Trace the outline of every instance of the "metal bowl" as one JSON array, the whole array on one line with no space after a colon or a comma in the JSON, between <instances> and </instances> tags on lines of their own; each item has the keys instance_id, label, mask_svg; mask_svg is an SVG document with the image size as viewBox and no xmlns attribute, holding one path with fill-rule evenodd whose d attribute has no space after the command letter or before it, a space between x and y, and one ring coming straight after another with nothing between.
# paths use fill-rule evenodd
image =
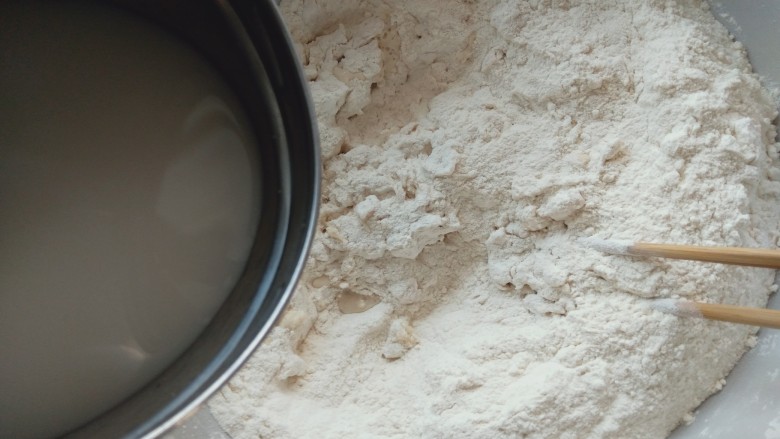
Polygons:
<instances>
[{"instance_id":1,"label":"metal bowl","mask_svg":"<svg viewBox=\"0 0 780 439\"><path fill-rule=\"evenodd\" d=\"M319 194L320 165L315 120L305 83L291 42L272 0L107 0L113 6L141 16L185 40L205 57L219 72L241 101L258 141L261 185L262 189L261 216L252 250L241 278L210 323L186 352L151 382L121 403L70 434L66 437L136 438L157 436L183 418L222 385L243 363L267 333L283 309L303 268L316 223Z\"/></svg>"}]
</instances>

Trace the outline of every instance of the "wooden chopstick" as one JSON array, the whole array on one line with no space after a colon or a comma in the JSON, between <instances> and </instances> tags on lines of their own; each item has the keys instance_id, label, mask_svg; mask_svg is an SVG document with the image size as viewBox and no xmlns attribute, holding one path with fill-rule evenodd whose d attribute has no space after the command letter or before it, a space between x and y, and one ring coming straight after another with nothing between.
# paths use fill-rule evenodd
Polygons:
<instances>
[{"instance_id":1,"label":"wooden chopstick","mask_svg":"<svg viewBox=\"0 0 780 439\"><path fill-rule=\"evenodd\" d=\"M771 328L780 329L780 311L770 309L746 307L718 304L712 304L695 302L695 306L705 319L737 323Z\"/></svg>"},{"instance_id":2,"label":"wooden chopstick","mask_svg":"<svg viewBox=\"0 0 780 439\"><path fill-rule=\"evenodd\" d=\"M780 310L705 303L670 299L660 299L653 301L652 307L658 310L680 316L687 317L696 317L708 319L749 325L780 329Z\"/></svg>"},{"instance_id":3,"label":"wooden chopstick","mask_svg":"<svg viewBox=\"0 0 780 439\"><path fill-rule=\"evenodd\" d=\"M625 246L625 253L637 256L647 256L721 263L735 265L771 268L780 268L780 251L768 249L759 249L732 247L714 247L636 242Z\"/></svg>"},{"instance_id":4,"label":"wooden chopstick","mask_svg":"<svg viewBox=\"0 0 780 439\"><path fill-rule=\"evenodd\" d=\"M780 269L780 251L769 249L758 249L731 247L717 247L650 243L600 239L596 238L582 238L581 243L590 247L607 253L701 261L747 266ZM663 312L685 317L696 317L714 320L780 329L780 310L705 303L672 299L658 299L651 302L653 308Z\"/></svg>"}]
</instances>

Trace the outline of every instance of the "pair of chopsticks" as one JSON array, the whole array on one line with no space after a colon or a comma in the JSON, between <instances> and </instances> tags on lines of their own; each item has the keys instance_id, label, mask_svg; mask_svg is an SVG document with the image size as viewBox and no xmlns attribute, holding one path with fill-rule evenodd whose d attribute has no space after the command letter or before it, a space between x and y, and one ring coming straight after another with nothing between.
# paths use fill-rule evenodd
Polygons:
<instances>
[{"instance_id":1,"label":"pair of chopsticks","mask_svg":"<svg viewBox=\"0 0 780 439\"><path fill-rule=\"evenodd\" d=\"M599 239L595 238L584 238L579 241L585 245L605 253L649 257L656 257L700 261L778 269L780 265L780 250L727 247L714 247L650 243ZM650 306L660 311L684 317L693 317L780 329L780 310L775 310L727 305L702 303L684 300L668 299L656 299Z\"/></svg>"}]
</instances>

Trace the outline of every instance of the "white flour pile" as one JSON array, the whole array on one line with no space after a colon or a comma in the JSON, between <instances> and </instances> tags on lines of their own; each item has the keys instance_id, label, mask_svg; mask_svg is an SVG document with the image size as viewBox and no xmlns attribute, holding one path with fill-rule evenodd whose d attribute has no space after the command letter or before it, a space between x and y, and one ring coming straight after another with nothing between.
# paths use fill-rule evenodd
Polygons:
<instances>
[{"instance_id":1,"label":"white flour pile","mask_svg":"<svg viewBox=\"0 0 780 439\"><path fill-rule=\"evenodd\" d=\"M679 318L648 309L645 298L676 297L753 306L763 306L772 287L773 271L682 261L640 259L602 254L576 243L582 237L719 245L774 247L779 234L780 172L775 166L775 104L752 73L744 52L700 1L593 1L291 0L281 4L310 81L322 135L324 174L320 227L307 271L284 319L245 368L211 402L212 411L234 438L349 438L354 437L489 438L662 437L691 416L689 412L724 384L723 379L753 339L750 327Z\"/></svg>"}]
</instances>

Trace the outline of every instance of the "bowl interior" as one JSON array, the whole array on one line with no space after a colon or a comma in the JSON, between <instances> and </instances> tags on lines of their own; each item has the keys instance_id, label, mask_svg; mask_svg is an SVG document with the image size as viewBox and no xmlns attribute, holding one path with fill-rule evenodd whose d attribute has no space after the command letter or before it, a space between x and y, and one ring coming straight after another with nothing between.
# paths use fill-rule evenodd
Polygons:
<instances>
[{"instance_id":1,"label":"bowl interior","mask_svg":"<svg viewBox=\"0 0 780 439\"><path fill-rule=\"evenodd\" d=\"M221 386L249 355L268 331L286 302L302 269L316 221L319 192L319 155L314 118L298 63L281 20L271 0L263 1L174 0L164 1L108 0L112 5L156 23L198 50L216 69L239 98L257 139L262 192L261 216L252 250L241 278L207 327L185 353L153 381L120 404L83 427L71 433L68 437L147 437L157 435L174 424Z\"/></svg>"}]
</instances>

